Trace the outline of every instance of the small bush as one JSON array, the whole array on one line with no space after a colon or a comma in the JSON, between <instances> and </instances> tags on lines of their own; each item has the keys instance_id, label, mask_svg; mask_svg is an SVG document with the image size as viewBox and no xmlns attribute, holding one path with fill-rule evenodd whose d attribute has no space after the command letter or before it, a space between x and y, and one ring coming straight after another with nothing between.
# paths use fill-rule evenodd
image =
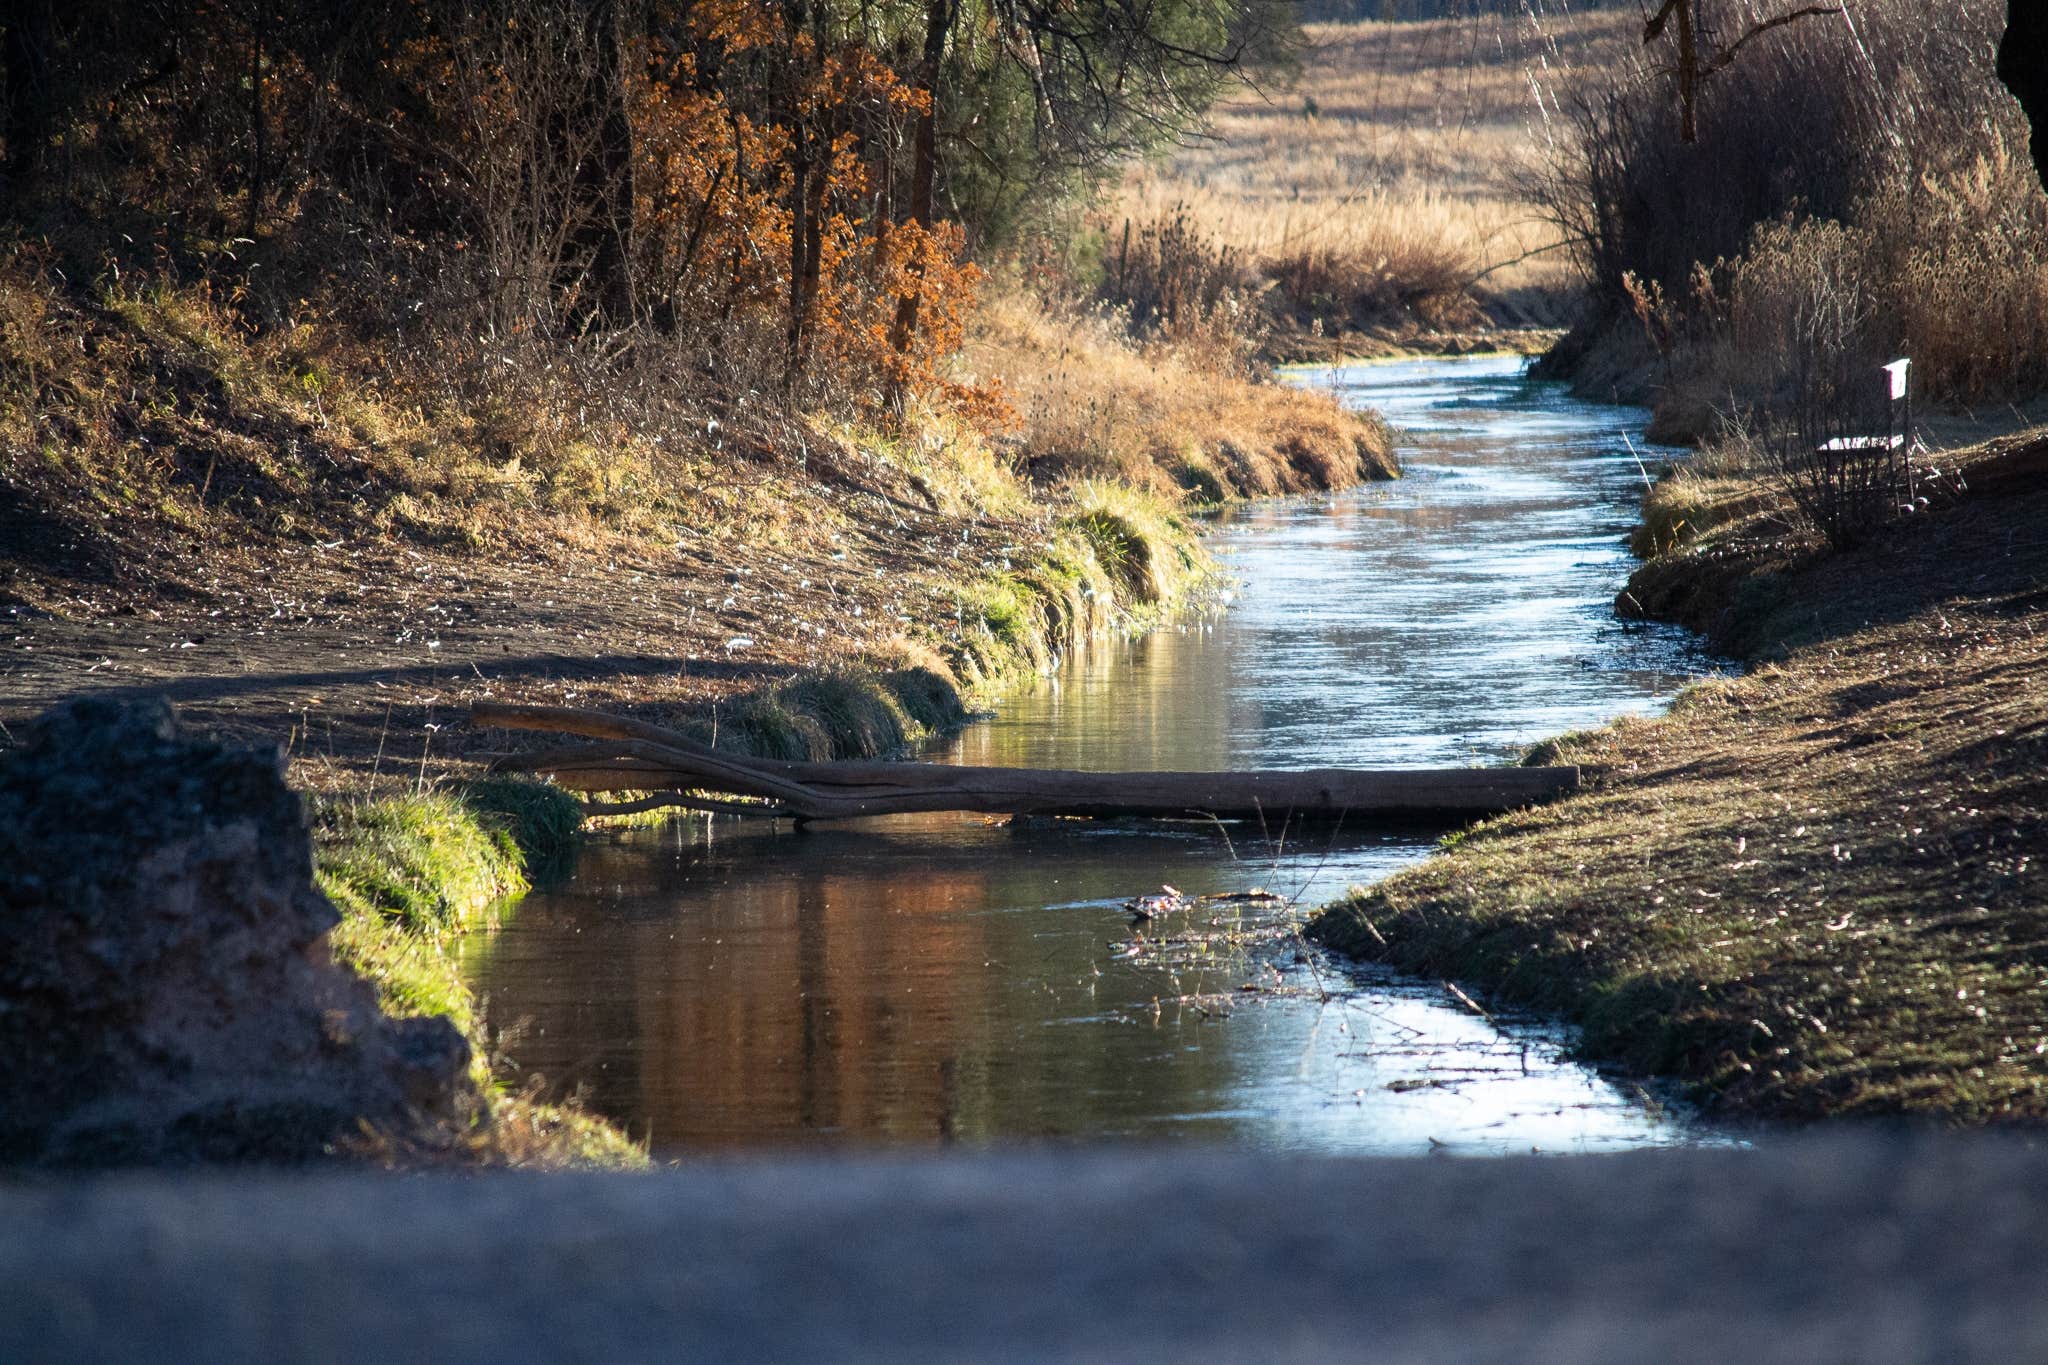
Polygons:
<instances>
[{"instance_id":1,"label":"small bush","mask_svg":"<svg viewBox=\"0 0 2048 1365\"><path fill-rule=\"evenodd\" d=\"M1991 54L2004 10L1993 0L1867 0L1849 18L1813 17L1758 38L1701 86L1696 142L1684 141L1671 83L1655 50L1563 93L1571 135L1524 186L1576 248L1604 328L1634 316L1666 363L1666 429L1704 427L1709 406L1728 416L1788 401L1804 369L1909 354L1926 398L1965 401L2025 397L2048 382L2048 205L2023 155L2026 123L1993 74ZM1835 352L1786 337L1786 326L1817 327L1822 305L1837 309ZM1739 33L1734 4L1709 13ZM1670 422L1672 408L1692 410L1682 422Z\"/></svg>"},{"instance_id":2,"label":"small bush","mask_svg":"<svg viewBox=\"0 0 2048 1365\"><path fill-rule=\"evenodd\" d=\"M1119 239L1102 261L1101 299L1122 311L1134 336L1163 338L1185 353L1200 356L1206 368L1226 373L1248 373L1265 331L1257 301L1261 283L1247 261L1234 248L1216 243L1196 225L1186 206L1177 204L1165 217L1140 225L1125 219Z\"/></svg>"},{"instance_id":3,"label":"small bush","mask_svg":"<svg viewBox=\"0 0 2048 1365\"><path fill-rule=\"evenodd\" d=\"M2017 130L1994 127L1971 159L1915 178L1890 180L1853 208L1852 220L1864 226L1862 272L1873 297L1877 348L1912 355L1916 381L1932 394L1966 403L2024 398L2048 386L2048 206Z\"/></svg>"},{"instance_id":4,"label":"small bush","mask_svg":"<svg viewBox=\"0 0 2048 1365\"><path fill-rule=\"evenodd\" d=\"M1102 262L1103 277L1100 292L1105 301L1126 311L1133 330L1173 333L1200 323L1233 297L1251 291L1254 277L1237 250L1216 243L1197 227L1185 205L1176 205L1165 217L1141 225L1125 219L1119 239Z\"/></svg>"}]
</instances>

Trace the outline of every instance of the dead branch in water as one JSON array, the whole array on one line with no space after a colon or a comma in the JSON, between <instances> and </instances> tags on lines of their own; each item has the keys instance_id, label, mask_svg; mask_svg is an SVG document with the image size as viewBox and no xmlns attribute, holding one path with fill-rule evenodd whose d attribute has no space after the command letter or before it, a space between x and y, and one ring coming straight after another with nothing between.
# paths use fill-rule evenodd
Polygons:
<instances>
[{"instance_id":1,"label":"dead branch in water","mask_svg":"<svg viewBox=\"0 0 2048 1365\"><path fill-rule=\"evenodd\" d=\"M818 819L948 811L990 814L1170 818L1201 814L1262 819L1267 813L1333 818L1347 814L1446 819L1497 813L1569 792L1581 781L1576 767L1482 769L1104 773L893 762L805 763L747 758L711 748L676 731L620 717L577 709L478 703L470 713L476 725L576 734L588 741L500 760L496 768L550 774L564 787L582 792L659 791L658 804ZM767 806L737 806L731 797L752 798ZM658 798L627 804L652 810Z\"/></svg>"}]
</instances>

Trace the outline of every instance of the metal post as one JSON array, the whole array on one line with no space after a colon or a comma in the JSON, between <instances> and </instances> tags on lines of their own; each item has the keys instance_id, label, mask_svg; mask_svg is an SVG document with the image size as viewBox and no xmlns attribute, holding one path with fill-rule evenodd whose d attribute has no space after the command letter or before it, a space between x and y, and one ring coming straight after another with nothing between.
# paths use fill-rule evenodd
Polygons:
<instances>
[{"instance_id":1,"label":"metal post","mask_svg":"<svg viewBox=\"0 0 2048 1365\"><path fill-rule=\"evenodd\" d=\"M1913 486L1913 469L1911 464L1912 414L1909 376L1911 361L1909 357L1901 357L1882 367L1888 378L1887 440L1892 446L1890 456L1894 463L1895 490L1902 490L1910 506L1918 492Z\"/></svg>"}]
</instances>

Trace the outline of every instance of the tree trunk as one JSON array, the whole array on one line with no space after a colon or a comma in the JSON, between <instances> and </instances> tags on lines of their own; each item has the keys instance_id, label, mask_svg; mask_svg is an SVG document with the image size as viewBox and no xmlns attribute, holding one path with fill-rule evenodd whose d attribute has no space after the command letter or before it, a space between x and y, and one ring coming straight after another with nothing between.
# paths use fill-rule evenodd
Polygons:
<instances>
[{"instance_id":1,"label":"tree trunk","mask_svg":"<svg viewBox=\"0 0 2048 1365\"><path fill-rule=\"evenodd\" d=\"M598 741L503 759L500 768L551 773L562 786L585 792L666 790L668 804L712 810L826 819L944 811L1105 817L1286 819L1407 818L1438 820L1497 813L1570 792L1581 783L1577 767L1480 769L1102 773L883 762L799 763L753 759L709 748L674 731L596 712L483 703L472 708L471 721L480 725L574 733ZM729 797L748 798L766 805L738 806Z\"/></svg>"},{"instance_id":2,"label":"tree trunk","mask_svg":"<svg viewBox=\"0 0 2048 1365\"><path fill-rule=\"evenodd\" d=\"M808 319L807 264L811 254L809 238L812 230L810 214L810 165L808 136L800 115L791 124L791 163L792 191L785 385L793 395L801 381L806 327Z\"/></svg>"},{"instance_id":3,"label":"tree trunk","mask_svg":"<svg viewBox=\"0 0 2048 1365\"><path fill-rule=\"evenodd\" d=\"M936 173L940 76L946 44L956 11L953 0L930 0L921 69L928 100L927 109L919 116L914 135L912 178L907 218L929 232L935 220L934 201ZM914 341L921 305L922 263L912 266L912 287L900 297L891 332L891 347L900 354L908 353Z\"/></svg>"},{"instance_id":4,"label":"tree trunk","mask_svg":"<svg viewBox=\"0 0 2048 1365\"><path fill-rule=\"evenodd\" d=\"M1681 112L1681 141L1691 145L1697 141L1697 123L1696 104L1700 74L1694 22L1693 0L1679 0L1677 14L1679 55L1678 78Z\"/></svg>"},{"instance_id":5,"label":"tree trunk","mask_svg":"<svg viewBox=\"0 0 2048 1365\"><path fill-rule=\"evenodd\" d=\"M811 176L826 169L812 166L812 136L801 86L809 74L795 58L795 41L810 21L807 0L791 0L783 22L791 43L787 68L781 77L787 106L778 113L790 132L791 216L785 370L785 388L793 396L802 380L810 307L808 266L814 256Z\"/></svg>"},{"instance_id":6,"label":"tree trunk","mask_svg":"<svg viewBox=\"0 0 2048 1365\"><path fill-rule=\"evenodd\" d=\"M260 225L267 173L267 144L263 95L263 72L267 10L265 0L258 0L251 19L250 91L250 117L252 152L248 181L245 236L253 240Z\"/></svg>"},{"instance_id":7,"label":"tree trunk","mask_svg":"<svg viewBox=\"0 0 2048 1365\"><path fill-rule=\"evenodd\" d=\"M16 0L14 11L0 31L0 86L4 86L5 106L0 115L0 142L4 142L4 153L0 153L0 174L10 192L18 192L33 173L38 154L49 138L49 100L50 46L53 39L52 5L46 0Z\"/></svg>"},{"instance_id":8,"label":"tree trunk","mask_svg":"<svg viewBox=\"0 0 2048 1365\"><path fill-rule=\"evenodd\" d=\"M2029 119L2031 153L2038 177L2048 186L2048 0L2009 0L2007 25L1997 55L1997 74L2019 103Z\"/></svg>"}]
</instances>

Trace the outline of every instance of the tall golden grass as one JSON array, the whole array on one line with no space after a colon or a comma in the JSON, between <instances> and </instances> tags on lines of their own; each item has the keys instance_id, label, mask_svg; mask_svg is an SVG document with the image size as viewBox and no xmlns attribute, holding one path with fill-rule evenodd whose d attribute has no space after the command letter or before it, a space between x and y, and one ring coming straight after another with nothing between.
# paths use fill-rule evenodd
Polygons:
<instances>
[{"instance_id":1,"label":"tall golden grass","mask_svg":"<svg viewBox=\"0 0 2048 1365\"><path fill-rule=\"evenodd\" d=\"M1312 25L1299 78L1286 88L1240 96L1216 111L1209 139L1129 172L1108 213L1112 223L1157 221L1182 204L1212 238L1250 259L1276 263L1338 262L1381 272L1432 271L1451 276L1500 322L1550 324L1559 320L1573 282L1565 252L1547 251L1557 233L1513 187L1513 171L1542 157L1552 137L1558 91L1582 69L1617 62L1639 38L1639 20L1630 10L1535 20L1525 15L1493 15L1458 20Z\"/></svg>"},{"instance_id":2,"label":"tall golden grass","mask_svg":"<svg viewBox=\"0 0 2048 1365\"><path fill-rule=\"evenodd\" d=\"M1197 502L1339 487L1396 473L1387 430L1375 415L1345 410L1329 394L1257 378L1230 347L1209 348L1170 336L1134 341L1120 313L1076 303L1060 304L1023 289L993 290L972 329L964 361L976 372L998 378L1017 417L1012 441L1034 480L1041 482L1111 479L1140 489Z\"/></svg>"},{"instance_id":3,"label":"tall golden grass","mask_svg":"<svg viewBox=\"0 0 2048 1365\"><path fill-rule=\"evenodd\" d=\"M1876 366L1899 355L1911 358L1913 391L1922 406L2022 402L2048 390L2048 204L2026 152L2027 120L1995 75L1994 56L2006 15L2000 0L1861 0L1847 11L1810 16L1748 47L1701 86L1692 141L1675 104L1662 47L1638 52L1585 84L1564 105L1558 155L1529 181L1549 217L1576 236L1590 304L1585 324L1553 356L1588 392L1614 385L1657 406L1657 435L1694 441L1762 425L1801 445L1874 420L1853 410L1863 399L1821 397L1835 389L1867 389Z\"/></svg>"}]
</instances>

